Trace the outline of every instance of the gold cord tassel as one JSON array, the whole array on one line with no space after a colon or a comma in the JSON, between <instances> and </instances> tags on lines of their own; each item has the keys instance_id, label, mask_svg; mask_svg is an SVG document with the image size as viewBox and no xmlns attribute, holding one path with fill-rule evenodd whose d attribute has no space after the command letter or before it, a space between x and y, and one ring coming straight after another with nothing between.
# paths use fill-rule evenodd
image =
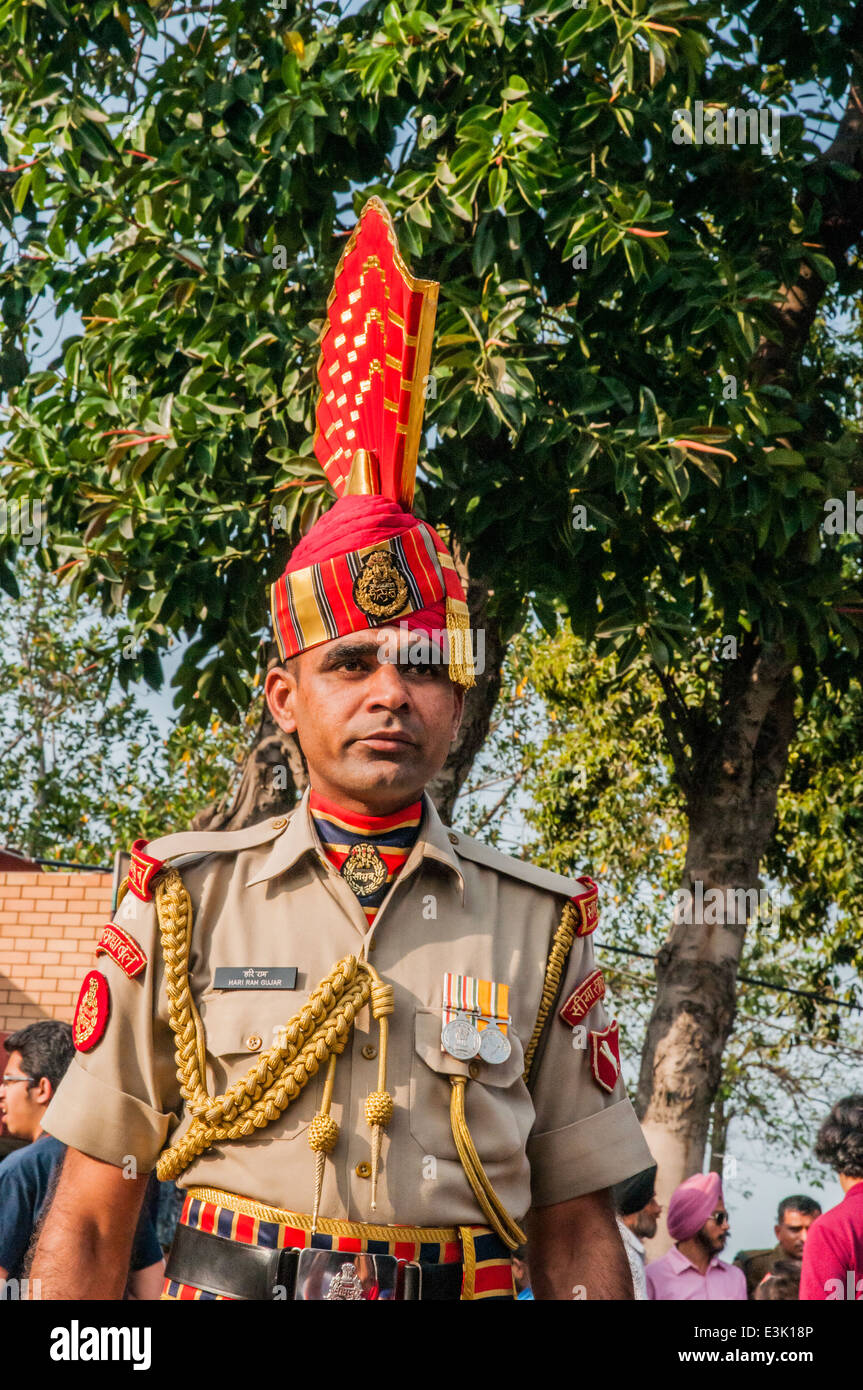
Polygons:
<instances>
[{"instance_id":1,"label":"gold cord tassel","mask_svg":"<svg viewBox=\"0 0 863 1390\"><path fill-rule=\"evenodd\" d=\"M451 1076L452 1091L450 1113L452 1133L463 1169L480 1207L493 1230L508 1247L513 1250L526 1243L526 1235L506 1210L496 1193L483 1167L467 1125L465 1109L465 1088L467 1079L463 1076Z\"/></svg>"},{"instance_id":2,"label":"gold cord tassel","mask_svg":"<svg viewBox=\"0 0 863 1390\"><path fill-rule=\"evenodd\" d=\"M377 1211L377 1191L383 1135L383 1130L392 1118L394 1111L394 1102L386 1087L388 1039L388 1016L394 1010L394 998L392 986L384 983L375 973L371 994L371 1009L373 1017L379 1021L379 1047L378 1089L367 1097L365 1108L366 1119L372 1130L371 1149L371 1212Z\"/></svg>"},{"instance_id":3,"label":"gold cord tassel","mask_svg":"<svg viewBox=\"0 0 863 1390\"><path fill-rule=\"evenodd\" d=\"M333 1053L329 1059L321 1109L310 1123L308 1133L308 1144L315 1154L315 1188L311 1230L311 1234L315 1235L320 1205L327 1153L334 1149L339 1137L339 1125L329 1114L333 1092L337 1054Z\"/></svg>"},{"instance_id":4,"label":"gold cord tassel","mask_svg":"<svg viewBox=\"0 0 863 1390\"><path fill-rule=\"evenodd\" d=\"M445 605L447 630L449 642L449 674L452 681L467 689L475 685L474 665L467 607L465 603L447 596Z\"/></svg>"}]
</instances>

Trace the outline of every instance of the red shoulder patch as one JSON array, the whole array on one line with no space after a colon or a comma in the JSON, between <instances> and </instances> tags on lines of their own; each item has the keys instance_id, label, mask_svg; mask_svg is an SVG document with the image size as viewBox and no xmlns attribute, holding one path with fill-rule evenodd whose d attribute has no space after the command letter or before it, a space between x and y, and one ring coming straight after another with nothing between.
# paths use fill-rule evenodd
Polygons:
<instances>
[{"instance_id":1,"label":"red shoulder patch","mask_svg":"<svg viewBox=\"0 0 863 1390\"><path fill-rule=\"evenodd\" d=\"M102 1038L109 1015L109 993L108 982L102 973L94 969L86 975L81 987L73 1021L73 1042L76 1049L82 1052L88 1051Z\"/></svg>"},{"instance_id":2,"label":"red shoulder patch","mask_svg":"<svg viewBox=\"0 0 863 1390\"><path fill-rule=\"evenodd\" d=\"M600 969L594 969L575 989L559 1011L559 1015L568 1025L575 1026L584 1019L592 1007L604 997L606 990L604 979Z\"/></svg>"},{"instance_id":3,"label":"red shoulder patch","mask_svg":"<svg viewBox=\"0 0 863 1390\"><path fill-rule=\"evenodd\" d=\"M150 901L153 896L149 886L153 877L164 865L164 861L160 861L143 853L148 841L139 838L132 846L130 853L130 864L128 876L129 889L142 901Z\"/></svg>"},{"instance_id":4,"label":"red shoulder patch","mask_svg":"<svg viewBox=\"0 0 863 1390\"><path fill-rule=\"evenodd\" d=\"M577 877L577 881L585 885L584 892L572 895L571 899L579 918L578 936L586 936L594 931L598 922L598 886L594 880L586 875Z\"/></svg>"},{"instance_id":5,"label":"red shoulder patch","mask_svg":"<svg viewBox=\"0 0 863 1390\"><path fill-rule=\"evenodd\" d=\"M105 953L109 955L128 977L133 978L143 971L147 963L147 958L141 947L130 934L113 922L109 922L103 929L102 935L96 949L96 954Z\"/></svg>"},{"instance_id":6,"label":"red shoulder patch","mask_svg":"<svg viewBox=\"0 0 863 1390\"><path fill-rule=\"evenodd\" d=\"M589 1039L592 1075L599 1086L608 1092L612 1092L620 1075L621 1067L620 1063L618 1025L616 1019L604 1031L590 1030Z\"/></svg>"}]
</instances>

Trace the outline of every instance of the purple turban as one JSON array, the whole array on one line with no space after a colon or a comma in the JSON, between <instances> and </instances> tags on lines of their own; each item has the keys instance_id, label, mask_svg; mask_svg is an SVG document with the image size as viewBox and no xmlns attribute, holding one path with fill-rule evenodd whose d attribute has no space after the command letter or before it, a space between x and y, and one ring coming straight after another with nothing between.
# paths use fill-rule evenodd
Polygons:
<instances>
[{"instance_id":1,"label":"purple turban","mask_svg":"<svg viewBox=\"0 0 863 1390\"><path fill-rule=\"evenodd\" d=\"M687 1240L696 1234L715 1210L720 1206L722 1199L721 1179L718 1173L711 1172L706 1174L696 1174L679 1185L670 1199L667 1216L667 1226L669 1234L674 1241Z\"/></svg>"}]
</instances>

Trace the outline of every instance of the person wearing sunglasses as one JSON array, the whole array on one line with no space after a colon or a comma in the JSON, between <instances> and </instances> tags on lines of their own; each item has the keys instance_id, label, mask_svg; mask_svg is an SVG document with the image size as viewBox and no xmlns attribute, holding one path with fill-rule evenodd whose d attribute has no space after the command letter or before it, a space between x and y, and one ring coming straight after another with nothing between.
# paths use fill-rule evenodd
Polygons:
<instances>
[{"instance_id":1,"label":"person wearing sunglasses","mask_svg":"<svg viewBox=\"0 0 863 1390\"><path fill-rule=\"evenodd\" d=\"M747 1297L746 1280L742 1270L719 1258L729 1238L729 1217L724 1205L720 1176L714 1172L694 1175L678 1186L669 1202L667 1221L668 1232L676 1244L665 1255L647 1266L646 1275L649 1299L656 1301L745 1301Z\"/></svg>"}]
</instances>

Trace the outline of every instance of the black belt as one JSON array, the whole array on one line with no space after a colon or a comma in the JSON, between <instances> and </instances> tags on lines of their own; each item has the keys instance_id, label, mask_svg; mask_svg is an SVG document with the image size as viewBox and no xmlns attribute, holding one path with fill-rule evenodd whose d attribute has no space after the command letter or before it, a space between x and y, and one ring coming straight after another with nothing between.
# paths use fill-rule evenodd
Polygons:
<instances>
[{"instance_id":1,"label":"black belt","mask_svg":"<svg viewBox=\"0 0 863 1390\"><path fill-rule=\"evenodd\" d=\"M238 1242L180 1224L177 1229L168 1259L165 1273L166 1279L190 1285L205 1292L237 1300L274 1301L294 1298L299 1251L291 1248L275 1249ZM445 1264L421 1264L420 1270L409 1264L404 1269L404 1299L414 1301L460 1301L463 1266L460 1262Z\"/></svg>"}]
</instances>

